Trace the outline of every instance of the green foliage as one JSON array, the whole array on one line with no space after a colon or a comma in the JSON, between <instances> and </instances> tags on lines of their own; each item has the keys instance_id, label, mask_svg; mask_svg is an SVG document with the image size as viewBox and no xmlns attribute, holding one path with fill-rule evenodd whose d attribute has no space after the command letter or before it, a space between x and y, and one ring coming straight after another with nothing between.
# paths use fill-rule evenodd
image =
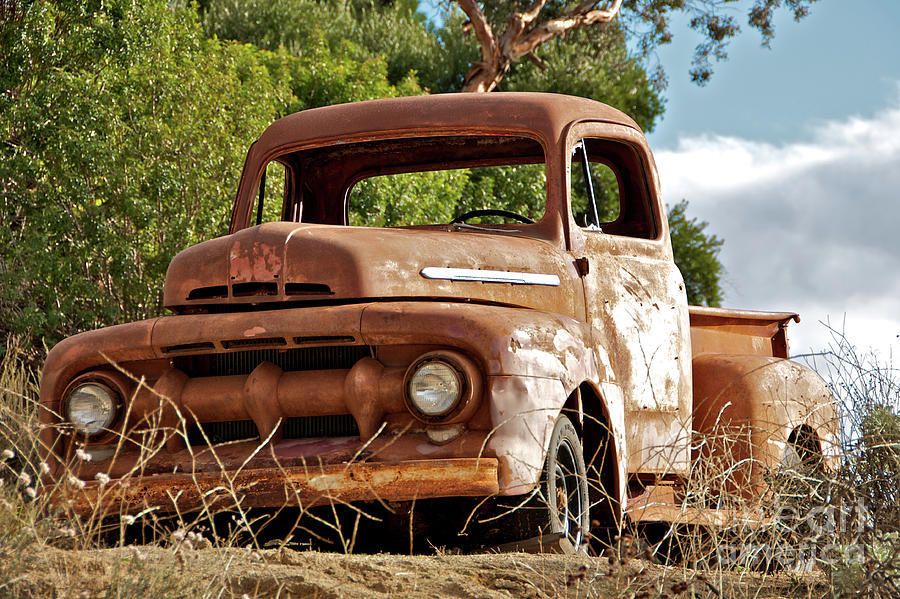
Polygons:
<instances>
[{"instance_id":1,"label":"green foliage","mask_svg":"<svg viewBox=\"0 0 900 599\"><path fill-rule=\"evenodd\" d=\"M203 18L207 32L221 38L249 43L271 51L282 50L307 64L311 63L310 39L315 38L317 44L324 44L334 56L358 62L370 60L384 61L388 83L402 87L415 76L426 90L434 92L458 91L455 77L447 73L459 71L464 74L473 55L468 43L464 44L463 56L459 56L450 65L442 35L413 8L416 2L377 3L360 0L285 0L278 2L263 0L211 0Z\"/></svg>"},{"instance_id":2,"label":"green foliage","mask_svg":"<svg viewBox=\"0 0 900 599\"><path fill-rule=\"evenodd\" d=\"M724 269L717 257L724 241L715 235L706 232L707 223L687 216L688 201L683 201L668 209L668 217L675 261L685 280L688 302L693 305L720 306L722 298L720 282Z\"/></svg>"},{"instance_id":3,"label":"green foliage","mask_svg":"<svg viewBox=\"0 0 900 599\"><path fill-rule=\"evenodd\" d=\"M6 60L0 68L0 127L4 143L0 151L0 202L8 223L0 232L0 334L27 333L38 347L44 337L49 344L77 331L159 314L165 270L174 253L194 243L225 233L232 197L248 146L267 125L283 114L315 106L420 92L414 78L406 77L396 87L387 81L387 63L346 40L332 46L317 28L296 42L297 57L278 47L274 51L208 38L193 7L180 7L161 0L137 4L121 1L99 4L41 0L20 6L15 18L4 21L0 31Z\"/></svg>"},{"instance_id":4,"label":"green foliage","mask_svg":"<svg viewBox=\"0 0 900 599\"><path fill-rule=\"evenodd\" d=\"M516 165L472 168L389 175L364 179L353 188L350 198L350 224L360 226L389 226L449 223L458 215L472 210L495 208L509 210L536 220L543 216L546 185L544 165Z\"/></svg>"},{"instance_id":5,"label":"green foliage","mask_svg":"<svg viewBox=\"0 0 900 599\"><path fill-rule=\"evenodd\" d=\"M192 10L171 8L163 1L144 3L111 2L89 10L77 4L38 1L25 7L21 20L4 33L17 36L17 59L2 66L5 100L0 118L4 139L0 169L2 211L8 222L0 231L0 332L26 333L52 341L78 330L145 317L159 312L164 272L174 253L192 243L225 232L229 201L249 142L277 115L276 106L284 103L288 92L284 81L273 80L254 47L218 43L205 37Z\"/></svg>"},{"instance_id":6,"label":"green foliage","mask_svg":"<svg viewBox=\"0 0 900 599\"><path fill-rule=\"evenodd\" d=\"M350 200L350 224L356 226L388 226L450 222L455 214L455 208L469 174L464 170L398 174L366 179L354 186Z\"/></svg>"},{"instance_id":7,"label":"green foliage","mask_svg":"<svg viewBox=\"0 0 900 599\"><path fill-rule=\"evenodd\" d=\"M225 232L230 205L246 150L263 128L280 116L311 107L383 97L458 90L477 50L463 32L461 12L448 10L441 29L425 20L415 0L208 0L196 5L180 2L37 0L4 4L0 35L0 203L6 226L0 229L0 335L22 334L37 348L78 331L160 314L165 269L176 251ZM503 89L553 91L594 97L623 109L650 131L664 107L639 61L627 49L624 30L607 27L602 35L589 38L578 33L543 46L543 68L523 60L503 82ZM506 172L411 175L365 192L357 218L386 225L413 220L444 222L465 210L501 206L535 218L541 216L544 181L541 166ZM278 178L273 175L267 195L266 219L276 217ZM433 196L438 200L427 208L421 198Z\"/></svg>"},{"instance_id":8,"label":"green foliage","mask_svg":"<svg viewBox=\"0 0 900 599\"><path fill-rule=\"evenodd\" d=\"M618 178L612 169L600 162L590 162L590 166L592 187L596 204L599 223L607 223L615 221L619 217L621 205ZM583 168L580 157L575 156L572 160L571 177L570 181L571 207L575 222L580 226L586 227L590 224L594 224L589 203Z\"/></svg>"},{"instance_id":9,"label":"green foliage","mask_svg":"<svg viewBox=\"0 0 900 599\"><path fill-rule=\"evenodd\" d=\"M493 167L484 167L471 169L469 179L457 207L456 214L479 209L505 209L537 221L544 215L546 188L546 177L545 168L543 164Z\"/></svg>"},{"instance_id":10,"label":"green foliage","mask_svg":"<svg viewBox=\"0 0 900 599\"><path fill-rule=\"evenodd\" d=\"M282 108L280 116L306 109L327 105L403 95L414 95L422 93L413 75L398 82L396 87L387 80L387 63L380 57L359 57L362 52L352 41L344 40L335 49L329 45L321 31L315 30L307 40L299 56L290 55L282 48L275 53L267 53L270 57L266 62L272 71L279 70L286 73L291 91L289 101Z\"/></svg>"},{"instance_id":11,"label":"green foliage","mask_svg":"<svg viewBox=\"0 0 900 599\"><path fill-rule=\"evenodd\" d=\"M396 66L387 58L360 45L357 32L371 9L354 7L353 3L339 0L322 2L307 0L272 2L265 0L212 0L202 18L208 34L224 39L251 44L266 51L264 61L271 73L283 73L290 85L292 96L280 110L281 115L319 106L401 95L422 94L412 70L398 71ZM407 16L402 6L388 10L401 22L418 24L418 20Z\"/></svg>"}]
</instances>

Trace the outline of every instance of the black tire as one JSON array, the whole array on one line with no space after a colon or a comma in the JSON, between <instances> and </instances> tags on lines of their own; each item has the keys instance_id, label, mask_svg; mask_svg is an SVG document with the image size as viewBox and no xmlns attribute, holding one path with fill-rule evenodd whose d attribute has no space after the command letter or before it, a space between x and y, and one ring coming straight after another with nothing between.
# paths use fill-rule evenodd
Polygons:
<instances>
[{"instance_id":1,"label":"black tire","mask_svg":"<svg viewBox=\"0 0 900 599\"><path fill-rule=\"evenodd\" d=\"M483 547L500 547L506 550L520 551L532 551L549 545L550 541L543 539L536 543L538 537L555 534L564 534L575 551L586 551L590 522L588 485L582 446L575 428L565 415L560 415L556 422L550 440L538 488L528 495L498 498L495 504L485 506L481 516L476 520L480 525L476 536L484 543Z\"/></svg>"},{"instance_id":2,"label":"black tire","mask_svg":"<svg viewBox=\"0 0 900 599\"><path fill-rule=\"evenodd\" d=\"M564 534L577 551L586 545L590 523L590 510L587 477L581 442L571 421L564 415L560 415L555 424L548 448L541 485L545 495L549 533Z\"/></svg>"},{"instance_id":3,"label":"black tire","mask_svg":"<svg viewBox=\"0 0 900 599\"><path fill-rule=\"evenodd\" d=\"M500 526L499 535L493 534L489 536L507 541L526 541L543 535L560 534L564 535L576 551L585 549L587 543L590 520L588 486L582 447L575 429L571 422L565 415L561 415L556 422L550 440L539 484L532 497L524 502L519 499L512 503L502 503L497 508L503 516L498 522Z\"/></svg>"}]
</instances>

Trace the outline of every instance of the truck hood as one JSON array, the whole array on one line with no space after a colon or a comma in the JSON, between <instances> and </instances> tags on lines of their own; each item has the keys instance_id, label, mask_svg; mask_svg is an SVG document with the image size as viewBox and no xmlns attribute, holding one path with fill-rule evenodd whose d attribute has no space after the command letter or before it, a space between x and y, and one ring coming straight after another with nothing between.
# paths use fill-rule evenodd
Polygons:
<instances>
[{"instance_id":1,"label":"truck hood","mask_svg":"<svg viewBox=\"0 0 900 599\"><path fill-rule=\"evenodd\" d=\"M167 272L164 297L166 307L181 312L209 309L224 311L250 305L305 302L338 303L342 301L407 298L472 300L533 308L575 317L582 287L570 256L545 241L499 233L426 229L389 229L278 222L253 227L185 249L174 258Z\"/></svg>"}]
</instances>

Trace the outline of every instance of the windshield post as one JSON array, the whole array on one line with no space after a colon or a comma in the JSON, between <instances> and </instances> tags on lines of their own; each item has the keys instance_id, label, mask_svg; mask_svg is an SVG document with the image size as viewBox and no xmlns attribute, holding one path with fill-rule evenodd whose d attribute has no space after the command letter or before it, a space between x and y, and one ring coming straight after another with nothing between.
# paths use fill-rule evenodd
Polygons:
<instances>
[{"instance_id":1,"label":"windshield post","mask_svg":"<svg viewBox=\"0 0 900 599\"><path fill-rule=\"evenodd\" d=\"M262 174L260 179L257 212L256 225L258 226L262 223L263 211L263 206L265 190L266 176L266 171L264 170Z\"/></svg>"},{"instance_id":2,"label":"windshield post","mask_svg":"<svg viewBox=\"0 0 900 599\"><path fill-rule=\"evenodd\" d=\"M591 176L588 157L586 148L586 144L582 140L576 147L576 152L581 149L581 160L587 195L593 218L593 224L599 228L600 223Z\"/></svg>"}]
</instances>

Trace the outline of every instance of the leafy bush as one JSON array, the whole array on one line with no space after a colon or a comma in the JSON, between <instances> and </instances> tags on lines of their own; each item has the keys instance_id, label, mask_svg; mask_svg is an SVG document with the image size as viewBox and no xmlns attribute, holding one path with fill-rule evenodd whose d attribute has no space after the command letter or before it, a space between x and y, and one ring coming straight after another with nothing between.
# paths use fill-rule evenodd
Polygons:
<instances>
[{"instance_id":1,"label":"leafy bush","mask_svg":"<svg viewBox=\"0 0 900 599\"><path fill-rule=\"evenodd\" d=\"M2 78L6 83L0 129L5 132L0 171L2 212L9 217L0 234L0 333L27 333L51 342L79 330L146 317L159 311L163 277L171 256L187 245L225 230L228 208L247 145L277 114L277 100L288 93L283 81L273 81L255 49L206 39L192 10L172 9L163 1L133 4L115 1L98 7L40 1L27 5L19 23L15 24L17 61L4 64Z\"/></svg>"},{"instance_id":2,"label":"leafy bush","mask_svg":"<svg viewBox=\"0 0 900 599\"><path fill-rule=\"evenodd\" d=\"M687 216L688 201L683 200L668 210L668 215L675 262L681 271L685 280L688 303L696 305L721 306L722 294L720 280L724 273L724 268L717 258L724 241L717 236L706 232L707 223Z\"/></svg>"},{"instance_id":3,"label":"leafy bush","mask_svg":"<svg viewBox=\"0 0 900 599\"><path fill-rule=\"evenodd\" d=\"M8 217L0 231L0 335L27 335L33 348L79 331L160 314L164 274L173 254L194 243L225 233L232 197L248 145L273 121L285 113L316 105L419 92L413 79L396 88L387 82L385 61L376 58L356 61L351 43L336 54L316 34L304 40L304 58L206 37L194 9L163 1L90 3L41 0L14 5L17 11L0 29L6 59L0 67L0 127L4 142L0 149L0 211Z\"/></svg>"}]
</instances>

